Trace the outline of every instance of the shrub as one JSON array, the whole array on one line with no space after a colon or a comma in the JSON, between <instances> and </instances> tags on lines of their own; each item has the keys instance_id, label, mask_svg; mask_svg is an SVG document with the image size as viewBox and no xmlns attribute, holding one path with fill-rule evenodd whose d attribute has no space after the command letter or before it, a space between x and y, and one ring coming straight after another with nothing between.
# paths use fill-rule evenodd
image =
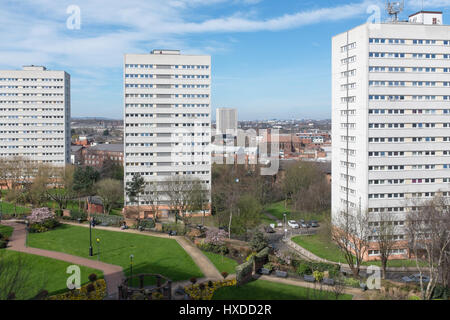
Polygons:
<instances>
[{"instance_id":1,"label":"shrub","mask_svg":"<svg viewBox=\"0 0 450 320\"><path fill-rule=\"evenodd\" d=\"M70 213L70 217L67 217L72 220L76 220L81 219L79 220L83 221L87 220L87 214L85 212L73 210Z\"/></svg>"},{"instance_id":2,"label":"shrub","mask_svg":"<svg viewBox=\"0 0 450 320\"><path fill-rule=\"evenodd\" d=\"M271 271L275 268L274 267L272 263L268 263L263 266L263 267L268 270Z\"/></svg>"},{"instance_id":3,"label":"shrub","mask_svg":"<svg viewBox=\"0 0 450 320\"><path fill-rule=\"evenodd\" d=\"M93 283L91 283L87 285L86 290L88 294L94 291L95 291L95 287Z\"/></svg>"},{"instance_id":4,"label":"shrub","mask_svg":"<svg viewBox=\"0 0 450 320\"><path fill-rule=\"evenodd\" d=\"M297 273L302 276L305 275L310 275L312 274L312 270L308 264L304 263L303 263L299 265L297 269Z\"/></svg>"},{"instance_id":5,"label":"shrub","mask_svg":"<svg viewBox=\"0 0 450 320\"><path fill-rule=\"evenodd\" d=\"M321 282L322 281L324 277L324 273L320 271L317 271L317 270L313 272L313 275L315 279L317 282Z\"/></svg>"},{"instance_id":6,"label":"shrub","mask_svg":"<svg viewBox=\"0 0 450 320\"><path fill-rule=\"evenodd\" d=\"M147 229L151 229L155 227L155 223L153 219L149 218L145 219L144 219L139 222L138 227L141 227Z\"/></svg>"},{"instance_id":7,"label":"shrub","mask_svg":"<svg viewBox=\"0 0 450 320\"><path fill-rule=\"evenodd\" d=\"M60 224L56 219L52 218L50 219L48 219L40 223L34 223L29 226L29 232L32 233L40 233L48 231L53 229L60 225Z\"/></svg>"},{"instance_id":8,"label":"shrub","mask_svg":"<svg viewBox=\"0 0 450 320\"><path fill-rule=\"evenodd\" d=\"M236 267L236 280L238 285L240 285L244 284L249 280L250 280L253 270L253 262L254 261L250 260Z\"/></svg>"},{"instance_id":9,"label":"shrub","mask_svg":"<svg viewBox=\"0 0 450 320\"><path fill-rule=\"evenodd\" d=\"M249 262L253 262L253 260L256 255L256 253L252 252L254 253L252 253L246 257L246 261Z\"/></svg>"},{"instance_id":10,"label":"shrub","mask_svg":"<svg viewBox=\"0 0 450 320\"><path fill-rule=\"evenodd\" d=\"M7 246L7 242L6 240L0 239L0 249L6 248Z\"/></svg>"},{"instance_id":11,"label":"shrub","mask_svg":"<svg viewBox=\"0 0 450 320\"><path fill-rule=\"evenodd\" d=\"M45 207L43 208L39 208L33 209L31 214L28 218L30 224L37 223L41 223L49 219L53 219L54 218L54 214L49 210L50 209Z\"/></svg>"},{"instance_id":12,"label":"shrub","mask_svg":"<svg viewBox=\"0 0 450 320\"><path fill-rule=\"evenodd\" d=\"M63 215L63 210L59 209L56 209L55 211L55 215L58 217L62 217Z\"/></svg>"},{"instance_id":13,"label":"shrub","mask_svg":"<svg viewBox=\"0 0 450 320\"><path fill-rule=\"evenodd\" d=\"M218 254L225 255L229 253L229 250L227 246L223 245L219 245L202 241L198 246L200 249L208 252L212 252Z\"/></svg>"},{"instance_id":14,"label":"shrub","mask_svg":"<svg viewBox=\"0 0 450 320\"><path fill-rule=\"evenodd\" d=\"M263 233L258 231L253 236L250 242L250 247L251 245L252 250L257 252L260 251L266 247L267 247L268 243L267 239L264 237Z\"/></svg>"},{"instance_id":15,"label":"shrub","mask_svg":"<svg viewBox=\"0 0 450 320\"><path fill-rule=\"evenodd\" d=\"M347 286L356 287L354 288L359 288L360 286L360 281L358 279L350 278L345 277L344 280L344 284Z\"/></svg>"},{"instance_id":16,"label":"shrub","mask_svg":"<svg viewBox=\"0 0 450 320\"><path fill-rule=\"evenodd\" d=\"M89 281L94 282L97 280L97 275L94 273L90 274L88 277Z\"/></svg>"}]
</instances>

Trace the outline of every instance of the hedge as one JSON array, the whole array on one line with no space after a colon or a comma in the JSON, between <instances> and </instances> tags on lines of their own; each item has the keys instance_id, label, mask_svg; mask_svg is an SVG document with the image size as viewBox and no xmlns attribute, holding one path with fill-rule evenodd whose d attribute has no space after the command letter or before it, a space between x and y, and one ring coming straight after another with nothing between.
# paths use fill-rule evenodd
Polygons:
<instances>
[{"instance_id":1,"label":"hedge","mask_svg":"<svg viewBox=\"0 0 450 320\"><path fill-rule=\"evenodd\" d=\"M321 272L328 271L331 278L337 275L340 269L339 265L337 264L318 262L313 262L305 260L297 260L297 259L292 261L292 265L297 268L297 272L301 275L307 274L311 274L313 271L317 271Z\"/></svg>"},{"instance_id":2,"label":"hedge","mask_svg":"<svg viewBox=\"0 0 450 320\"><path fill-rule=\"evenodd\" d=\"M250 281L252 277L253 271L253 262L254 258L252 257L246 262L236 267L236 276L237 286L242 285Z\"/></svg>"}]
</instances>

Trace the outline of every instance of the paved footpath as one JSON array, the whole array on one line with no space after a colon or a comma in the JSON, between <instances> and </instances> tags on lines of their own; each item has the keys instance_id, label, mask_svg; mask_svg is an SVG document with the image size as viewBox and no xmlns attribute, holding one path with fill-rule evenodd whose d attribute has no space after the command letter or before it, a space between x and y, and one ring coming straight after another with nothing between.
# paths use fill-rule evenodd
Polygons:
<instances>
[{"instance_id":1,"label":"paved footpath","mask_svg":"<svg viewBox=\"0 0 450 320\"><path fill-rule=\"evenodd\" d=\"M26 247L26 228L25 224L10 222L2 222L2 224L10 226L14 228L12 235L8 244L8 250L10 250L32 254L46 257L64 261L78 265L84 266L102 271L107 285L107 293L109 298L118 299L118 287L124 278L122 267L102 262L58 252L34 248Z\"/></svg>"}]
</instances>

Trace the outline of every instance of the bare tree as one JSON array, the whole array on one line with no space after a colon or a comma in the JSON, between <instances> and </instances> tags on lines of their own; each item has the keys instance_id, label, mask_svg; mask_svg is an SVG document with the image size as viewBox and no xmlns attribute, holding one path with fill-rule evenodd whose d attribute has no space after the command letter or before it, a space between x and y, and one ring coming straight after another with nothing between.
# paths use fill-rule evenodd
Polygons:
<instances>
[{"instance_id":1,"label":"bare tree","mask_svg":"<svg viewBox=\"0 0 450 320\"><path fill-rule=\"evenodd\" d=\"M114 204L118 202L123 196L123 185L121 181L112 179L105 179L96 183L96 192L98 196L102 199L103 207L104 214L109 214Z\"/></svg>"},{"instance_id":2,"label":"bare tree","mask_svg":"<svg viewBox=\"0 0 450 320\"><path fill-rule=\"evenodd\" d=\"M434 290L436 286L448 255L450 243L450 207L448 201L441 196L437 196L431 200L425 202L420 206L414 207L417 209L408 214L406 226L410 250L413 254L416 262L416 266L420 274L420 285L422 297L425 301L431 299ZM426 265L429 276L429 282L425 285L423 279L425 271L422 262Z\"/></svg>"},{"instance_id":3,"label":"bare tree","mask_svg":"<svg viewBox=\"0 0 450 320\"><path fill-rule=\"evenodd\" d=\"M51 173L47 185L47 196L51 199L57 203L59 210L61 210L67 206L67 202L74 196L73 184L74 168L72 165L67 165L63 167L52 167Z\"/></svg>"},{"instance_id":4,"label":"bare tree","mask_svg":"<svg viewBox=\"0 0 450 320\"><path fill-rule=\"evenodd\" d=\"M176 213L176 222L181 213L181 217L185 225L186 230L186 224L188 221L187 211L189 207L189 198L192 186L192 180L183 176L176 175L178 176L170 177L164 181L164 192L168 199L170 209Z\"/></svg>"},{"instance_id":5,"label":"bare tree","mask_svg":"<svg viewBox=\"0 0 450 320\"><path fill-rule=\"evenodd\" d=\"M209 200L209 193L207 188L202 183L200 179L194 179L192 182L192 187L188 190L190 191L189 198L189 211L193 212L201 210L202 212L202 226L204 223L205 213Z\"/></svg>"},{"instance_id":6,"label":"bare tree","mask_svg":"<svg viewBox=\"0 0 450 320\"><path fill-rule=\"evenodd\" d=\"M154 215L154 220L157 221L159 213L160 206L160 202L162 198L162 191L157 188L159 184L151 182L150 182L146 184L143 194L143 199L149 203L152 209L152 211Z\"/></svg>"},{"instance_id":7,"label":"bare tree","mask_svg":"<svg viewBox=\"0 0 450 320\"><path fill-rule=\"evenodd\" d=\"M391 214L384 212L378 214L379 219L374 224L373 233L373 237L375 237L375 241L380 254L380 258L382 266L382 276L384 280L386 277L386 271L389 258L392 254L393 249L396 247L397 243L395 236L399 231L395 224L395 220Z\"/></svg>"},{"instance_id":8,"label":"bare tree","mask_svg":"<svg viewBox=\"0 0 450 320\"><path fill-rule=\"evenodd\" d=\"M355 277L359 277L360 268L366 253L368 249L370 232L369 225L369 217L367 211L363 211L360 209L350 213L342 212L333 220L332 239L334 241L344 254L346 261Z\"/></svg>"}]
</instances>

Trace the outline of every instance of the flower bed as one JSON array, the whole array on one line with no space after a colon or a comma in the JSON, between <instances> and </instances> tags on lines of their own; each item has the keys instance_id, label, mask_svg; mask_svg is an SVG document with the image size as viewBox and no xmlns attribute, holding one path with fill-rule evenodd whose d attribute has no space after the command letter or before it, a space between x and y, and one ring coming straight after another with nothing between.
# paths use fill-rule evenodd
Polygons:
<instances>
[{"instance_id":1,"label":"flower bed","mask_svg":"<svg viewBox=\"0 0 450 320\"><path fill-rule=\"evenodd\" d=\"M48 300L103 300L107 293L106 288L106 284L105 280L101 279L90 283L83 286L79 289L72 290L68 292L49 297Z\"/></svg>"},{"instance_id":2,"label":"flower bed","mask_svg":"<svg viewBox=\"0 0 450 320\"><path fill-rule=\"evenodd\" d=\"M211 281L199 284L192 285L190 286L186 286L184 289L191 299L196 300L211 300L216 290L225 287L236 286L236 279L226 280L213 282Z\"/></svg>"}]
</instances>

